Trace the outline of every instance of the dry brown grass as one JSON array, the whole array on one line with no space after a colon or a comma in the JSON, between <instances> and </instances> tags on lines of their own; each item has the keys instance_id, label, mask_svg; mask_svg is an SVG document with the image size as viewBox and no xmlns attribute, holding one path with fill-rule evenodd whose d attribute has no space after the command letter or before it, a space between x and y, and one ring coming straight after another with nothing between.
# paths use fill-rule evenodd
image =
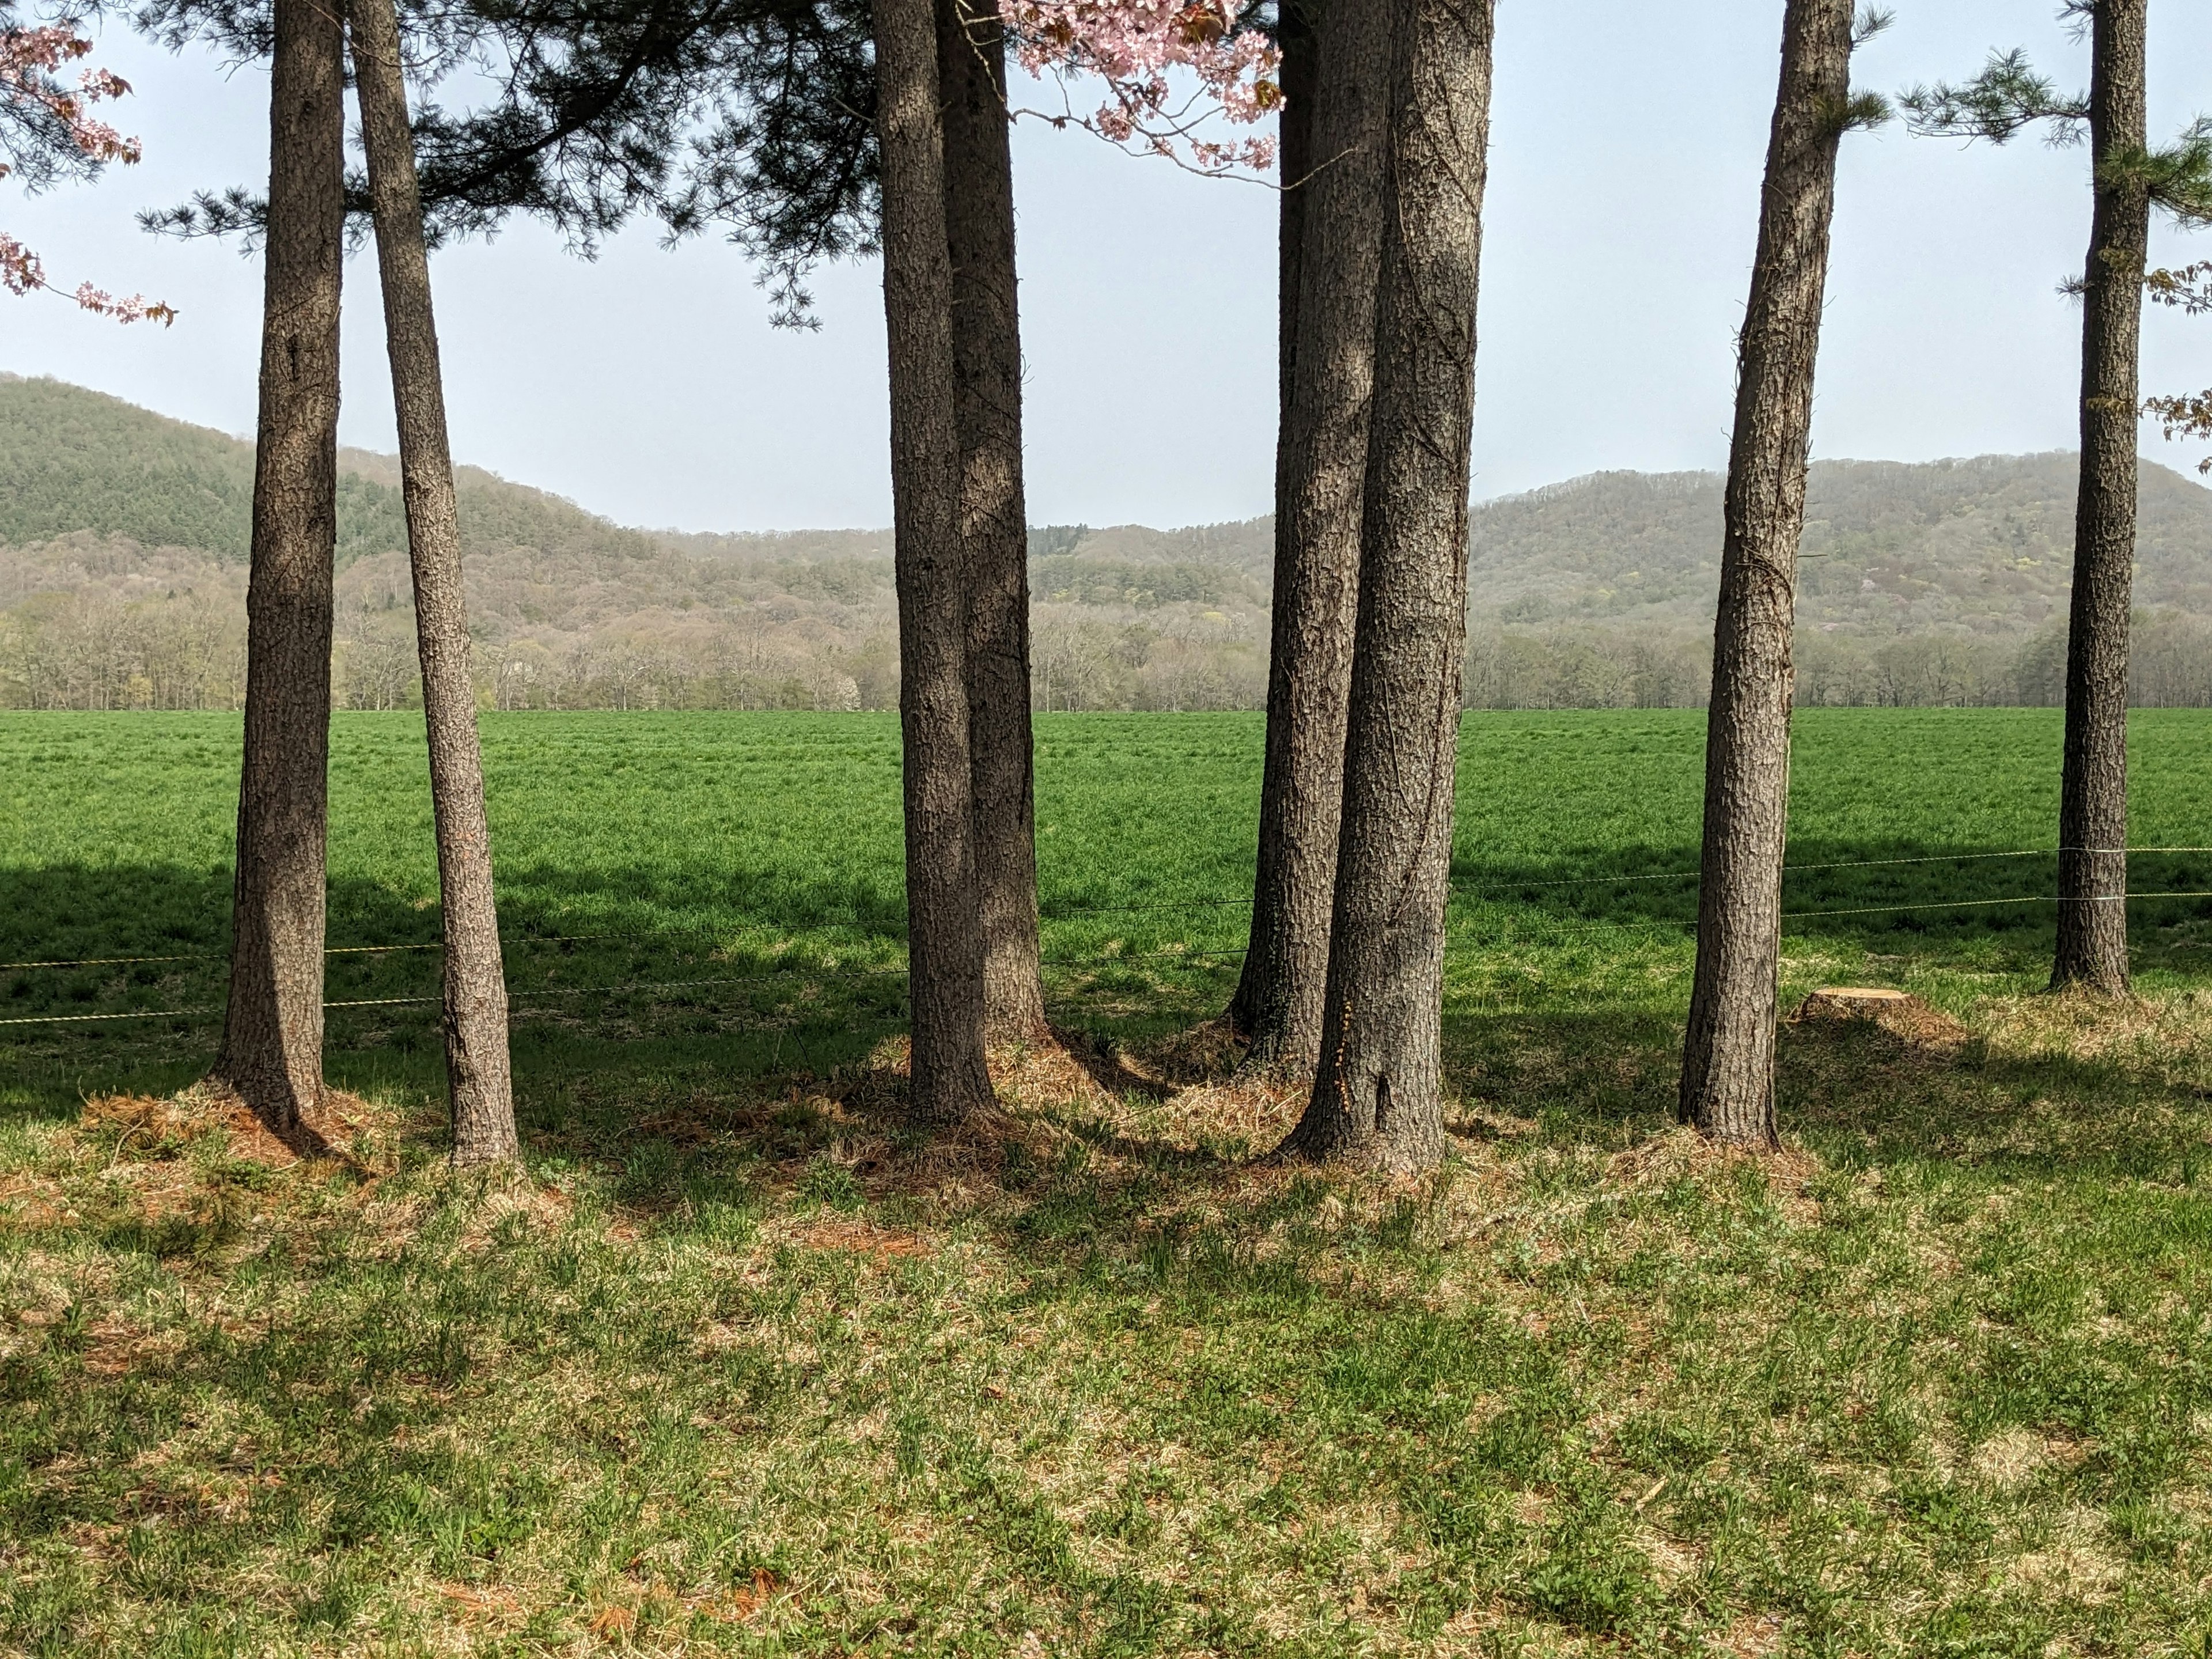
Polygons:
<instances>
[{"instance_id":1,"label":"dry brown grass","mask_svg":"<svg viewBox=\"0 0 2212 1659\"><path fill-rule=\"evenodd\" d=\"M1969 1041L1970 1034L1963 1024L1919 998L1888 988L1826 988L1810 994L1790 1018L1796 1024L1822 1021L1869 1023L1908 1043L1941 1054L1954 1052Z\"/></svg>"},{"instance_id":2,"label":"dry brown grass","mask_svg":"<svg viewBox=\"0 0 2212 1659\"><path fill-rule=\"evenodd\" d=\"M161 1399L173 1425L125 1468L105 1470L89 1429L37 1465L40 1502L76 1507L31 1556L0 1543L0 1574L76 1572L118 1607L150 1607L143 1522L228 1554L227 1582L281 1600L306 1480L362 1480L354 1514L404 1471L421 1502L466 1505L489 1466L521 1472L535 1531L460 1563L412 1534L347 1652L374 1629L404 1630L423 1651L862 1652L896 1607L898 1639L1055 1654L1100 1650L1111 1595L1140 1593L1176 1611L1158 1652L1269 1651L1349 1632L1376 1656L1666 1650L1668 1628L1716 1654L1808 1651L1814 1607L1838 1606L1838 1650L1901 1656L1884 1639L1993 1584L2068 1638L2101 1620L2140 1634L2124 1592L2146 1575L2174 1599L2197 1557L2144 1567L2094 1483L2111 1443L2005 1404L2003 1356L2050 1319L2097 1377L2118 1360L2167 1366L2179 1279L2147 1300L2128 1277L2195 1270L2104 1256L2094 1203L1915 1152L1884 1162L1825 1141L1753 1156L1657 1122L1583 1134L1506 1089L1454 1110L1455 1157L1435 1177L1385 1182L1267 1160L1301 1091L1196 1062L1172 1039L1154 1050L1039 1043L994 1055L1000 1110L954 1133L907 1123L898 1052L824 1080L680 1079L611 1130L569 1129L534 1176L463 1176L424 1156L425 1116L364 1101L347 1133L370 1173L280 1157L216 1102L99 1101L0 1188L0 1225L40 1233L8 1266L0 1364L48 1364L57 1400L88 1417L125 1396ZM1936 1054L1887 1029L1793 1028L1784 1045L1831 1090L1869 1089L1899 1118L1948 1111L2069 1032L2055 1099L2100 1055L2143 1066L2141 1033L2197 1026L2193 1006L2007 1027L2010 1009L1968 1011L1976 1041ZM100 1200L106 1218L205 1218L230 1202L232 1229L167 1260L181 1296L123 1274L65 1219ZM292 1442L283 1424L411 1322L415 1335L356 1399ZM1961 1565L1915 1504L1934 1490L1990 1517L1990 1543ZM298 1280L248 1267L282 1240L303 1261L328 1237L343 1246ZM93 1647L127 1652L130 1626L95 1599L76 1615ZM2186 1474L2161 1510L2212 1537L2203 1479ZM467 1363L445 1373L428 1329L454 1306ZM264 1386L216 1355L268 1355ZM746 1214L712 1228L693 1211L736 1202ZM277 1622L270 1651L318 1650ZM1616 1612L1601 1599L1616 1571L1634 1590ZM1443 1525L1465 1500L1486 1533ZM2069 1310L2070 1273L2097 1290Z\"/></svg>"},{"instance_id":3,"label":"dry brown grass","mask_svg":"<svg viewBox=\"0 0 2212 1659\"><path fill-rule=\"evenodd\" d=\"M288 1141L276 1134L234 1091L204 1082L167 1098L124 1095L97 1097L86 1101L82 1121L88 1130L112 1129L117 1133L111 1164L135 1145L168 1142L188 1146L218 1136L220 1150L228 1158L273 1169L287 1169L306 1158L329 1158L357 1164L351 1149L373 1121L390 1127L393 1114L343 1090L326 1089L320 1104L302 1116L302 1133Z\"/></svg>"}]
</instances>

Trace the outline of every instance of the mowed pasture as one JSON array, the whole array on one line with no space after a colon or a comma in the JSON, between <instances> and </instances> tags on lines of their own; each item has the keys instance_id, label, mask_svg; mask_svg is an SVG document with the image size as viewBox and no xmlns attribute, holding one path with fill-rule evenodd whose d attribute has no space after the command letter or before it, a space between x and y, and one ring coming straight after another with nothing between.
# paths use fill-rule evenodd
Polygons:
<instances>
[{"instance_id":1,"label":"mowed pasture","mask_svg":"<svg viewBox=\"0 0 2212 1659\"><path fill-rule=\"evenodd\" d=\"M1901 986L1957 1023L1941 1030L1794 1024L1783 1039L1781 1159L1718 1156L1672 1128L1674 1069L1691 967L1703 723L1693 713L1469 716L1463 730L1445 1034L1455 1156L1433 1180L1389 1187L1264 1162L1299 1103L1228 1079L1199 1027L1225 1000L1243 938L1261 727L1258 716L1050 716L1039 720L1038 826L1048 994L1066 1049L1006 1056L1005 1117L949 1138L902 1127L892 1075L902 1001L896 726L890 716L667 714L487 716L484 738L509 961L526 1170L487 1182L442 1168L436 990L436 885L420 724L407 716L340 716L333 728L330 1000L336 1157L300 1164L187 1093L216 1037L208 1015L0 1026L0 1650L38 1653L1461 1654L2189 1654L2212 1645L2212 852L2146 853L2130 908L2142 1000L2123 1008L2040 995L2051 937L2059 720L2055 711L1812 711L1797 724L1784 1005L1822 983ZM0 958L6 994L1 1019L219 1006L239 732L228 717L0 715ZM2132 841L2147 848L2212 843L2212 715L2172 710L2135 717Z\"/></svg>"}]
</instances>

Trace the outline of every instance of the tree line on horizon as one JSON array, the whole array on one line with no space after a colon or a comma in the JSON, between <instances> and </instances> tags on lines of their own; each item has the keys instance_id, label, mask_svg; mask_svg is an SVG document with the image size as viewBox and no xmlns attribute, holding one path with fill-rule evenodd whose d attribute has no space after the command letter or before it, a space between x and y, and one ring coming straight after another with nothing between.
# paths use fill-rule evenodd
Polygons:
<instances>
[{"instance_id":1,"label":"tree line on horizon","mask_svg":"<svg viewBox=\"0 0 2212 1659\"><path fill-rule=\"evenodd\" d=\"M483 578L505 562L494 554L469 559L476 706L483 712L895 711L899 693L896 617L885 599L755 598L629 613L570 631L526 625L495 635L481 625ZM0 548L0 708L94 711L239 711L245 702L246 642L244 568L79 535L23 551ZM1120 598L1073 604L1031 593L1031 710L1041 713L1224 713L1265 709L1267 611L1229 601L1149 605ZM1509 625L1479 617L1468 629L1460 701L1468 712L1704 708L1710 694L1711 626L1566 621ZM1793 650L1796 708L2063 708L2067 627L2063 615L2022 635L1929 631L1883 636L1799 629ZM358 712L420 711L422 683L405 556L382 554L349 565L336 581L332 707ZM2131 625L2128 698L2132 708L2212 708L2212 620L2187 610L2139 609Z\"/></svg>"},{"instance_id":2,"label":"tree line on horizon","mask_svg":"<svg viewBox=\"0 0 2212 1659\"><path fill-rule=\"evenodd\" d=\"M899 684L890 531L694 533L624 529L545 493L463 467L457 490L478 707L496 710L894 709ZM242 702L253 447L57 381L0 379L0 708L235 709ZM1796 702L1802 706L2057 706L2063 702L2067 568L2077 457L2063 454L1924 464L1829 462L1812 468L1796 615ZM1717 475L1605 473L1478 505L1473 520L1464 707L1517 709L1703 707L1707 696L1724 481ZM1268 517L1181 531L1032 526L1028 553L1033 710L1195 712L1264 708L1274 531ZM356 710L420 708L419 663L398 459L342 451L335 586L334 707ZM2212 702L2212 492L2156 467L2143 474L2129 699L2137 708Z\"/></svg>"},{"instance_id":3,"label":"tree line on horizon","mask_svg":"<svg viewBox=\"0 0 2212 1659\"><path fill-rule=\"evenodd\" d=\"M724 222L778 274L783 309L801 317L808 261L867 247L882 253L888 335L909 956L910 1109L921 1121L959 1121L991 1105L990 1042L1048 1035L1039 976L1030 744L1032 677L1007 52L1108 75L1107 136L1141 137L1163 67L1194 64L1232 115L1280 111L1279 432L1266 740L1251 940L1225 1021L1257 1066L1306 1078L1310 1100L1284 1153L1405 1172L1443 1158L1442 973L1466 651L1469 468L1493 0L1285 0L1273 8L1117 0L605 0L581 8L511 0L411 18L427 37L407 42L390 0L276 0L266 20L219 0L152 0L142 18L173 37L229 39L271 63L270 190L200 198L171 227L259 237L267 289L248 604L246 711L230 996L216 1075L287 1131L320 1097L325 787L333 630L337 325L348 211L365 210L374 231L396 401L443 900L447 1049L457 1163L496 1161L516 1149L453 479L431 315L428 238L531 212L587 237L645 210L682 229ZM1796 586L1813 400L1842 140L1894 111L1850 82L1853 52L1887 20L1847 0L1787 0L1756 254L1742 331L1712 657L1697 957L1680 1092L1682 1117L1716 1139L1770 1147ZM2035 125L2087 136L2095 207L2084 274L2083 441L2068 629L2056 985L2125 991L2125 720L2136 501L2139 338L2152 212L2212 222L2212 127L2154 149L2146 119L2147 0L2068 0L2092 47L2089 93L2065 99L2015 54L1901 100L1915 129L2004 141ZM435 61L441 31L509 33L517 65L494 107L460 118L409 105L402 64ZM348 174L343 104L350 61L368 172ZM721 117L708 142L678 147L702 107Z\"/></svg>"}]
</instances>

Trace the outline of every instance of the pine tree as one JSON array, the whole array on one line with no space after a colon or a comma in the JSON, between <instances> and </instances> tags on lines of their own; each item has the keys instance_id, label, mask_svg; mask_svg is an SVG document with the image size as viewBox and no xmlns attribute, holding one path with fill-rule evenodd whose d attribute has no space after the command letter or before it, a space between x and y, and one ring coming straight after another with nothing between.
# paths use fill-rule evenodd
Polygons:
<instances>
[{"instance_id":1,"label":"pine tree","mask_svg":"<svg viewBox=\"0 0 2212 1659\"><path fill-rule=\"evenodd\" d=\"M1829 258L1838 151L1844 131L1887 118L1886 101L1850 94L1850 64L1855 44L1887 21L1875 13L1854 18L1854 0L1788 0L1751 292L1741 335L1709 719L1697 961L1680 1091L1680 1115L1711 1138L1756 1146L1778 1144L1773 1086L1783 872L1786 842L1796 566L1802 526L1815 372Z\"/></svg>"},{"instance_id":2,"label":"pine tree","mask_svg":"<svg viewBox=\"0 0 2212 1659\"><path fill-rule=\"evenodd\" d=\"M504 981L460 556L460 542L439 350L393 0L349 0L348 17L376 232L388 354L393 382L411 563L442 906L444 1027L455 1164L501 1162L517 1152Z\"/></svg>"},{"instance_id":3,"label":"pine tree","mask_svg":"<svg viewBox=\"0 0 2212 1659\"><path fill-rule=\"evenodd\" d=\"M1285 8L1281 378L1269 689L1255 901L1249 948L1228 1022L1250 1042L1249 1061L1258 1066L1310 1073L1318 1058L1337 851L1375 346L1375 307L1382 227L1382 196L1394 14L1390 7L1340 3L1322 7L1309 29L1294 7Z\"/></svg>"},{"instance_id":4,"label":"pine tree","mask_svg":"<svg viewBox=\"0 0 2212 1659\"><path fill-rule=\"evenodd\" d=\"M336 11L309 0L275 0L271 53L271 163L265 222L264 304L249 585L247 686L235 867L233 945L222 1043L213 1076L229 1085L280 1134L294 1135L321 1097L330 677L333 616L339 329L343 223L343 38Z\"/></svg>"},{"instance_id":5,"label":"pine tree","mask_svg":"<svg viewBox=\"0 0 2212 1659\"><path fill-rule=\"evenodd\" d=\"M1493 42L1493 0L1391 0L1394 45L1374 365L1343 801L1320 1060L1309 1105L1285 1151L1395 1171L1423 1168L1442 1158L1442 981L1464 638L1476 310Z\"/></svg>"},{"instance_id":6,"label":"pine tree","mask_svg":"<svg viewBox=\"0 0 2212 1659\"><path fill-rule=\"evenodd\" d=\"M2162 208L2185 223L2212 223L2212 138L2200 122L2174 148L2148 149L2147 94L2148 0L2069 0L2065 10L2091 38L2091 88L2084 96L2064 98L2016 52L1995 56L1971 82L1915 88L1903 99L1915 131L2005 142L2033 125L2048 124L2060 143L2088 137L2094 193L2089 249L2079 289L2083 303L2081 465L2067 664L2065 731L2060 806L2059 912L2052 988L2078 984L2115 995L2128 991L2126 743L2129 631L2136 517L2141 318L2152 211Z\"/></svg>"},{"instance_id":7,"label":"pine tree","mask_svg":"<svg viewBox=\"0 0 2212 1659\"><path fill-rule=\"evenodd\" d=\"M1022 398L1013 190L1006 93L1006 43L997 0L937 0L945 132L945 218L951 269L954 363L962 475L961 516L969 609L965 656L973 778L976 876L984 946L986 1031L996 1041L1036 1040L1048 1033L1041 981L1034 817L1027 520L1022 456Z\"/></svg>"},{"instance_id":8,"label":"pine tree","mask_svg":"<svg viewBox=\"0 0 2212 1659\"><path fill-rule=\"evenodd\" d=\"M966 630L961 466L936 21L932 0L875 0L885 302L889 337L896 569L901 649L913 1109L923 1119L955 1120L985 1108L993 1098L985 1059L983 953L975 872L969 700L964 665Z\"/></svg>"}]
</instances>

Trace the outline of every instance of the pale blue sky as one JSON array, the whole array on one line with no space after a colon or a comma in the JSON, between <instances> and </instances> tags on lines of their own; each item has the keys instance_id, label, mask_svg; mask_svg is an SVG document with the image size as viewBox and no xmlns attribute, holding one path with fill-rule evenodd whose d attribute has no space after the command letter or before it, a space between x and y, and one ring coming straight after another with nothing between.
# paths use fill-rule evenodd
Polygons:
<instances>
[{"instance_id":1,"label":"pale blue sky","mask_svg":"<svg viewBox=\"0 0 2212 1659\"><path fill-rule=\"evenodd\" d=\"M1480 348L1475 493L1495 495L1604 468L1719 467L1726 458L1734 329L1743 303L1777 55L1782 0L1502 0ZM714 241L664 252L649 228L619 237L594 264L568 259L544 232L519 226L491 243L447 251L434 264L457 453L631 523L720 529L880 525L890 519L880 295L872 264L821 273L822 333L778 333L739 256ZM1246 517L1268 507L1273 434L1273 198L1262 187L1198 179L1113 152L1086 136L1024 124L1017 136L1032 519L1174 525ZM2079 313L2056 289L2081 262L2088 203L2084 154L2024 140L2004 150L1911 139L1897 129L1848 141L1814 441L1819 455L1911 459L2071 445ZM117 329L50 299L0 300L0 368L70 378L184 418L242 434L253 422L259 270L228 249L143 237L130 215L200 187L265 178L265 76L157 52L112 28L99 58L135 82L119 123L146 140L147 162L93 187L0 201L0 222L41 250L56 280L143 289L183 308L173 330ZM2087 54L2055 23L2056 0L1897 0L1898 26L1863 56L1860 80L1876 88L1975 70L1990 46L2023 44L2065 85L2083 80ZM2154 0L2154 129L2166 137L2212 101L2212 6ZM382 449L393 445L372 263L356 258L349 269L343 439ZM2146 388L2194 390L2212 382L2212 324L2154 313L2147 337ZM2162 258L2212 258L2212 239L2161 234ZM2145 452L2181 466L2197 457L2146 430Z\"/></svg>"}]
</instances>

